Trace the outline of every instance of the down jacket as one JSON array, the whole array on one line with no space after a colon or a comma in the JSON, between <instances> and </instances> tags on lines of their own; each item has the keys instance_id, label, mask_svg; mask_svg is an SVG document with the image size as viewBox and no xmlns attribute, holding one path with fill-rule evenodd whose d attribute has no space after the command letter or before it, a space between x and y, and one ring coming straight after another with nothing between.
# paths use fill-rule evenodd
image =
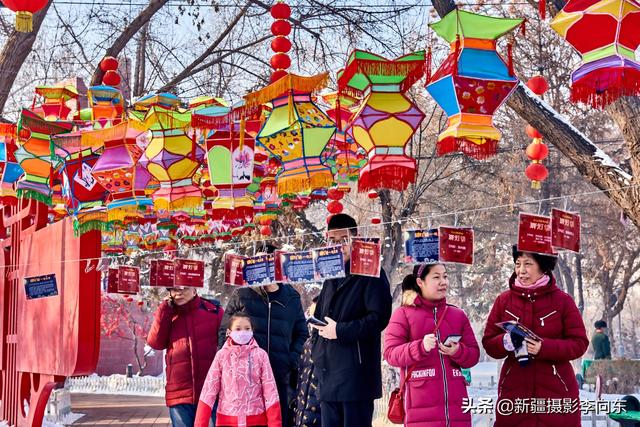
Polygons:
<instances>
[{"instance_id":1,"label":"down jacket","mask_svg":"<svg viewBox=\"0 0 640 427\"><path fill-rule=\"evenodd\" d=\"M384 357L390 365L400 367L402 378L412 366L413 371L406 384L404 397L405 409L405 426L416 427L461 427L471 426L471 415L462 413L463 398L467 398L466 382L460 368L469 368L477 364L479 357L479 347L468 319L463 310L447 304L445 299L438 301L429 301L413 291L404 291L403 296L403 305L395 311L385 332L384 349ZM462 335L458 351L451 357L441 354L437 346L427 353L422 343L424 336L435 332L436 318L440 320L444 312L444 316L436 335L439 342L444 342L449 335Z\"/></svg>"},{"instance_id":2,"label":"down jacket","mask_svg":"<svg viewBox=\"0 0 640 427\"><path fill-rule=\"evenodd\" d=\"M321 423L320 410L320 403L317 396L318 384L318 380L314 373L314 365L311 354L312 350L312 340L308 339L304 346L302 356L299 365L299 369L296 393L294 401L294 427L320 427Z\"/></svg>"},{"instance_id":3,"label":"down jacket","mask_svg":"<svg viewBox=\"0 0 640 427\"><path fill-rule=\"evenodd\" d=\"M246 313L250 316L255 338L259 346L267 352L276 380L280 383L288 384L290 374L297 366L305 341L309 335L299 293L292 286L281 284L276 299L270 302L266 291L262 288L241 288L236 290L227 305L219 333L219 347L226 341L226 332L232 315L241 311Z\"/></svg>"},{"instance_id":4,"label":"down jacket","mask_svg":"<svg viewBox=\"0 0 640 427\"><path fill-rule=\"evenodd\" d=\"M488 319L482 342L487 354L496 359L506 358L501 371L498 384L498 401L504 400L526 399L530 402L534 399L546 400L579 399L578 385L570 361L579 358L586 352L589 343L582 318L572 298L556 286L555 280L552 275L549 284L540 289L528 291L515 287L515 273L509 281L510 289L499 295L493 306ZM516 320L542 338L542 345L539 353L533 357L527 366L520 366L513 353L505 349L503 339L505 333L495 323L510 320ZM576 411L568 413L563 412L550 414L551 409L542 411L538 410L512 414L507 416L497 413L495 426L544 427L579 427L581 423L581 414L576 406Z\"/></svg>"},{"instance_id":5,"label":"down jacket","mask_svg":"<svg viewBox=\"0 0 640 427\"><path fill-rule=\"evenodd\" d=\"M246 345L236 345L229 337L223 347L216 356L207 375L206 379L198 405L194 427L208 427L213 406L218 399L216 422L218 426L248 427L255 426L282 427L281 413L277 388L266 352L260 348L254 338Z\"/></svg>"},{"instance_id":6,"label":"down jacket","mask_svg":"<svg viewBox=\"0 0 640 427\"><path fill-rule=\"evenodd\" d=\"M218 330L223 314L223 310L217 303L197 297L183 306L169 305L166 301L160 304L149 332L147 339L149 346L157 350L167 350L165 355L166 367L166 383L165 397L167 406L172 406L180 404L196 404L198 400L208 370L216 354Z\"/></svg>"}]
</instances>

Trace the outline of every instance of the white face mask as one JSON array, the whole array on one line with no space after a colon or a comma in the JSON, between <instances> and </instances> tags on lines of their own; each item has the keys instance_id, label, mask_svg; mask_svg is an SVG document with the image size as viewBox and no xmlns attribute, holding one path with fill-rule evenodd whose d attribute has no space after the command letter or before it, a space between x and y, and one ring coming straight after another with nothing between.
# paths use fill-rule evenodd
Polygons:
<instances>
[{"instance_id":1,"label":"white face mask","mask_svg":"<svg viewBox=\"0 0 640 427\"><path fill-rule=\"evenodd\" d=\"M229 335L235 343L241 345L245 345L249 343L253 337L253 332L251 331L244 330L242 331L232 331Z\"/></svg>"}]
</instances>

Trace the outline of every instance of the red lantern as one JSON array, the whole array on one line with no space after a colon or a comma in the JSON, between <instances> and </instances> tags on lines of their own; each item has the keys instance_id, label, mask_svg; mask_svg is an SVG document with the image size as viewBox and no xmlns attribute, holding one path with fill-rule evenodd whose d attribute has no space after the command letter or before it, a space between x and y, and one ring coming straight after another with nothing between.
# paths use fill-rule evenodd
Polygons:
<instances>
[{"instance_id":1,"label":"red lantern","mask_svg":"<svg viewBox=\"0 0 640 427\"><path fill-rule=\"evenodd\" d=\"M537 75L527 81L527 85L536 95L540 96L544 94L549 88L547 80L541 75Z\"/></svg>"},{"instance_id":2,"label":"red lantern","mask_svg":"<svg viewBox=\"0 0 640 427\"><path fill-rule=\"evenodd\" d=\"M272 74L270 78L270 83L274 83L276 81L280 79L288 74L286 70L275 70Z\"/></svg>"},{"instance_id":3,"label":"red lantern","mask_svg":"<svg viewBox=\"0 0 640 427\"><path fill-rule=\"evenodd\" d=\"M278 2L273 5L270 10L271 16L275 19L288 19L291 15L291 8L287 4L282 2Z\"/></svg>"},{"instance_id":4,"label":"red lantern","mask_svg":"<svg viewBox=\"0 0 640 427\"><path fill-rule=\"evenodd\" d=\"M119 63L117 59L113 57L110 56L106 56L100 63L100 69L105 72L112 70L114 71L118 69Z\"/></svg>"},{"instance_id":5,"label":"red lantern","mask_svg":"<svg viewBox=\"0 0 640 427\"><path fill-rule=\"evenodd\" d=\"M338 214L342 212L343 210L343 204L336 200L329 202L327 206L327 211L331 213L332 214Z\"/></svg>"},{"instance_id":6,"label":"red lantern","mask_svg":"<svg viewBox=\"0 0 640 427\"><path fill-rule=\"evenodd\" d=\"M137 304L139 307L142 307L144 303L143 301L138 301Z\"/></svg>"},{"instance_id":7,"label":"red lantern","mask_svg":"<svg viewBox=\"0 0 640 427\"><path fill-rule=\"evenodd\" d=\"M32 15L47 6L48 0L2 0L3 5L16 13L16 30L19 32L30 32L33 30Z\"/></svg>"},{"instance_id":8,"label":"red lantern","mask_svg":"<svg viewBox=\"0 0 640 427\"><path fill-rule=\"evenodd\" d=\"M540 142L534 142L528 145L526 150L526 154L530 160L537 161L541 161L545 159L548 155L549 151L547 146Z\"/></svg>"},{"instance_id":9,"label":"red lantern","mask_svg":"<svg viewBox=\"0 0 640 427\"><path fill-rule=\"evenodd\" d=\"M369 199L375 199L379 197L378 192L374 190L370 190L367 195Z\"/></svg>"},{"instance_id":10,"label":"red lantern","mask_svg":"<svg viewBox=\"0 0 640 427\"><path fill-rule=\"evenodd\" d=\"M112 86L117 86L120 84L121 80L120 76L117 72L113 70L108 70L105 74L103 78L103 82L105 85Z\"/></svg>"},{"instance_id":11,"label":"red lantern","mask_svg":"<svg viewBox=\"0 0 640 427\"><path fill-rule=\"evenodd\" d=\"M378 217L373 217L371 220L371 224L372 224L376 225L381 223L381 219Z\"/></svg>"},{"instance_id":12,"label":"red lantern","mask_svg":"<svg viewBox=\"0 0 640 427\"><path fill-rule=\"evenodd\" d=\"M284 20L278 20L273 23L271 27L271 31L274 36L286 36L290 34L292 28L290 23L288 21Z\"/></svg>"},{"instance_id":13,"label":"red lantern","mask_svg":"<svg viewBox=\"0 0 640 427\"><path fill-rule=\"evenodd\" d=\"M344 193L337 188L331 188L327 191L327 195L329 199L337 201L341 200L344 196Z\"/></svg>"},{"instance_id":14,"label":"red lantern","mask_svg":"<svg viewBox=\"0 0 640 427\"><path fill-rule=\"evenodd\" d=\"M532 138L536 138L539 139L544 137L532 126L530 125L527 125L526 130L527 135Z\"/></svg>"},{"instance_id":15,"label":"red lantern","mask_svg":"<svg viewBox=\"0 0 640 427\"><path fill-rule=\"evenodd\" d=\"M265 226L270 226L272 223L272 219L268 217L261 217L259 221L260 225Z\"/></svg>"},{"instance_id":16,"label":"red lantern","mask_svg":"<svg viewBox=\"0 0 640 427\"><path fill-rule=\"evenodd\" d=\"M260 234L263 236L271 236L272 232L271 227L266 225L262 225L260 229Z\"/></svg>"},{"instance_id":17,"label":"red lantern","mask_svg":"<svg viewBox=\"0 0 640 427\"><path fill-rule=\"evenodd\" d=\"M279 36L272 40L271 45L271 49L275 52L280 53L284 53L289 52L292 46L292 45L289 39L285 37Z\"/></svg>"},{"instance_id":18,"label":"red lantern","mask_svg":"<svg viewBox=\"0 0 640 427\"><path fill-rule=\"evenodd\" d=\"M270 62L272 67L277 70L278 69L286 69L290 67L291 63L290 57L285 53L277 53L272 57Z\"/></svg>"},{"instance_id":19,"label":"red lantern","mask_svg":"<svg viewBox=\"0 0 640 427\"><path fill-rule=\"evenodd\" d=\"M539 163L531 163L526 169L525 173L528 178L533 181L541 182L545 180L548 176L548 170L543 164Z\"/></svg>"}]
</instances>

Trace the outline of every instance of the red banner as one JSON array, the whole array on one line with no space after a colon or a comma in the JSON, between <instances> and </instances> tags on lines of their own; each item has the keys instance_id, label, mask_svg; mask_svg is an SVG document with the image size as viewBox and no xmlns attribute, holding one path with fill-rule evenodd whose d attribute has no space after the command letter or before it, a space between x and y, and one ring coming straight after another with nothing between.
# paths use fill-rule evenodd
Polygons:
<instances>
[{"instance_id":1,"label":"red banner","mask_svg":"<svg viewBox=\"0 0 640 427\"><path fill-rule=\"evenodd\" d=\"M204 287L204 274L205 266L204 261L183 259L176 259L174 262L175 273L174 286L197 287Z\"/></svg>"},{"instance_id":2,"label":"red banner","mask_svg":"<svg viewBox=\"0 0 640 427\"><path fill-rule=\"evenodd\" d=\"M381 269L381 245L379 239L359 238L352 238L351 245L350 274L374 277L380 277Z\"/></svg>"},{"instance_id":3,"label":"red banner","mask_svg":"<svg viewBox=\"0 0 640 427\"><path fill-rule=\"evenodd\" d=\"M524 252L530 252L544 254L550 254L555 255L551 242L551 218L546 216L521 213L519 217L518 240L517 246L519 251Z\"/></svg>"},{"instance_id":4,"label":"red banner","mask_svg":"<svg viewBox=\"0 0 640 427\"><path fill-rule=\"evenodd\" d=\"M443 227L439 227L438 236L439 234L439 262L445 262L472 265L474 252L474 233L472 228Z\"/></svg>"},{"instance_id":5,"label":"red banner","mask_svg":"<svg viewBox=\"0 0 640 427\"><path fill-rule=\"evenodd\" d=\"M244 286L244 281L243 270L245 257L236 254L226 253L224 259L224 281L225 285L236 286Z\"/></svg>"},{"instance_id":6,"label":"red banner","mask_svg":"<svg viewBox=\"0 0 640 427\"><path fill-rule=\"evenodd\" d=\"M576 252L580 252L581 224L581 220L580 215L556 209L552 209L552 219L551 223L552 233L552 246L559 249L564 249Z\"/></svg>"},{"instance_id":7,"label":"red banner","mask_svg":"<svg viewBox=\"0 0 640 427\"><path fill-rule=\"evenodd\" d=\"M173 260L151 260L150 265L149 285L153 287L174 287L174 282L175 269Z\"/></svg>"},{"instance_id":8,"label":"red banner","mask_svg":"<svg viewBox=\"0 0 640 427\"><path fill-rule=\"evenodd\" d=\"M138 267L124 266L120 266L118 273L118 293L129 294L136 294L140 291L139 269Z\"/></svg>"}]
</instances>

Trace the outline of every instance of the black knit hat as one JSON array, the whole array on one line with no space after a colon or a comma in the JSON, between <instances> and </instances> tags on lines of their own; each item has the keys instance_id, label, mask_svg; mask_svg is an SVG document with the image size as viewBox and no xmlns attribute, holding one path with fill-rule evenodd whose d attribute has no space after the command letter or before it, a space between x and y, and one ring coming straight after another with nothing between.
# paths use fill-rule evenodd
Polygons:
<instances>
[{"instance_id":1,"label":"black knit hat","mask_svg":"<svg viewBox=\"0 0 640 427\"><path fill-rule=\"evenodd\" d=\"M514 264L519 257L520 257L525 253L533 258L538 264L541 270L545 273L551 274L555 268L557 261L557 257L550 255L544 255L536 253L519 251L516 245L512 245L512 253Z\"/></svg>"}]
</instances>

